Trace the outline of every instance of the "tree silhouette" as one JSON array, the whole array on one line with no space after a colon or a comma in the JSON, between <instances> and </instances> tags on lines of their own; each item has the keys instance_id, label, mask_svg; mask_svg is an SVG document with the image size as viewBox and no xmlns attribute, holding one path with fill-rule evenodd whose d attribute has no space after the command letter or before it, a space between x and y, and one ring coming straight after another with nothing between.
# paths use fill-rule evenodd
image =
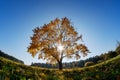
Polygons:
<instances>
[{"instance_id":1,"label":"tree silhouette","mask_svg":"<svg viewBox=\"0 0 120 80\"><path fill-rule=\"evenodd\" d=\"M65 18L60 19L56 18L55 20L50 22L49 24L45 24L41 27L38 27L33 30L34 33L32 37L31 38L32 43L31 41L29 48L28 46L28 52L34 57L37 53L39 54L38 57L39 59L43 59L47 61L49 63L53 64L58 63L59 65L59 70L62 70L62 61L64 57L71 58L79 59L81 57L80 53L84 53L81 55L86 56L89 51L87 47L83 44L81 43L83 42L82 39L82 35L78 36L78 34L75 30L71 24L70 20L69 19L65 17ZM77 41L81 40L80 41L80 42Z\"/></svg>"}]
</instances>

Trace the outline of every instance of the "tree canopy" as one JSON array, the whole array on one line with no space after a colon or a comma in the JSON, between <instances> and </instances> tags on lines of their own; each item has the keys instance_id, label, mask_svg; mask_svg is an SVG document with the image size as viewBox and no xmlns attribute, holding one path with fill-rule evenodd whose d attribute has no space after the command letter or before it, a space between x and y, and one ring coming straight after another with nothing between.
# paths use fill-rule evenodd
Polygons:
<instances>
[{"instance_id":1,"label":"tree canopy","mask_svg":"<svg viewBox=\"0 0 120 80\"><path fill-rule=\"evenodd\" d=\"M86 56L89 51L87 47L83 44L82 35L78 35L78 33L71 24L70 20L68 18L64 17L65 18L59 19L57 18L49 23L48 24L44 24L44 25L40 27L36 27L33 31L34 33L32 37L31 38L31 42L29 47L28 48L28 52L34 57L37 53L39 54L38 57L39 59L43 59L47 61L49 63L53 64L58 63L59 65L59 69L62 70L62 61L64 57L71 58L79 59L81 57L81 53L80 55L81 52L83 56Z\"/></svg>"}]
</instances>

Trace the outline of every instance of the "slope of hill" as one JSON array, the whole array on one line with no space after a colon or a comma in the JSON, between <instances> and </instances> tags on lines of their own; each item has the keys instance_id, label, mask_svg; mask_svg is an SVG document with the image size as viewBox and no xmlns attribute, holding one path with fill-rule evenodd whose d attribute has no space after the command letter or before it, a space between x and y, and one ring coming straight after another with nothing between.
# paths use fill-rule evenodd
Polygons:
<instances>
[{"instance_id":1,"label":"slope of hill","mask_svg":"<svg viewBox=\"0 0 120 80\"><path fill-rule=\"evenodd\" d=\"M16 62L23 63L24 65L24 62L23 61L16 58L5 53L0 50L0 57L2 57L12 60Z\"/></svg>"},{"instance_id":2,"label":"slope of hill","mask_svg":"<svg viewBox=\"0 0 120 80\"><path fill-rule=\"evenodd\" d=\"M14 62L10 60L6 59L2 57L0 57L0 80L29 80L27 79L34 80L120 80L120 55L119 55L115 57L105 61L105 62L100 63L89 67L79 68L67 69L63 69L65 70L60 71L57 69L47 69L36 67L27 66L20 63Z\"/></svg>"},{"instance_id":3,"label":"slope of hill","mask_svg":"<svg viewBox=\"0 0 120 80\"><path fill-rule=\"evenodd\" d=\"M80 67L81 68L85 66L96 64L101 62L105 62L104 61L114 57L120 54L116 51L107 51L109 52L99 55L95 55L97 56L90 57L84 60L75 61L67 63L63 63L63 68L67 68L65 69L69 68ZM58 68L58 64L54 65L54 66L50 64L42 63L32 63L31 66L37 66L45 68ZM93 64L90 64L91 63Z\"/></svg>"}]
</instances>

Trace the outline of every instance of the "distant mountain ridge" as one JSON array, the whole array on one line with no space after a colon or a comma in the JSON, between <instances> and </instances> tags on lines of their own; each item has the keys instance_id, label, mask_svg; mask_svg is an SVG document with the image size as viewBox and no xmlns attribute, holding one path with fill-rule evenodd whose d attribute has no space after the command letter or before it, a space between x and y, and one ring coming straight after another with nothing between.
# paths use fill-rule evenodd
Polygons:
<instances>
[{"instance_id":1,"label":"distant mountain ridge","mask_svg":"<svg viewBox=\"0 0 120 80\"><path fill-rule=\"evenodd\" d=\"M6 58L13 61L24 64L24 62L23 61L16 58L5 53L0 50L0 57Z\"/></svg>"}]
</instances>

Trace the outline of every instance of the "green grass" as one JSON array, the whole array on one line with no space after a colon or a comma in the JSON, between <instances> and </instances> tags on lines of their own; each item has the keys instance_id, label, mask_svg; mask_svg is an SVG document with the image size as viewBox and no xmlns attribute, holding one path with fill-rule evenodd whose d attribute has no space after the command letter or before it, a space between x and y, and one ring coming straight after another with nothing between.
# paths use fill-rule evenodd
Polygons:
<instances>
[{"instance_id":1,"label":"green grass","mask_svg":"<svg viewBox=\"0 0 120 80\"><path fill-rule=\"evenodd\" d=\"M98 64L96 64L92 66L81 68L64 69L61 71L60 71L57 69L50 69L37 67L33 67L25 65L15 62L12 61L4 58L0 57L0 80L28 80L28 79L33 80L89 80L87 79L92 80L120 80L120 79L117 78L120 78L120 55L119 55L115 57L105 61Z\"/></svg>"}]
</instances>

